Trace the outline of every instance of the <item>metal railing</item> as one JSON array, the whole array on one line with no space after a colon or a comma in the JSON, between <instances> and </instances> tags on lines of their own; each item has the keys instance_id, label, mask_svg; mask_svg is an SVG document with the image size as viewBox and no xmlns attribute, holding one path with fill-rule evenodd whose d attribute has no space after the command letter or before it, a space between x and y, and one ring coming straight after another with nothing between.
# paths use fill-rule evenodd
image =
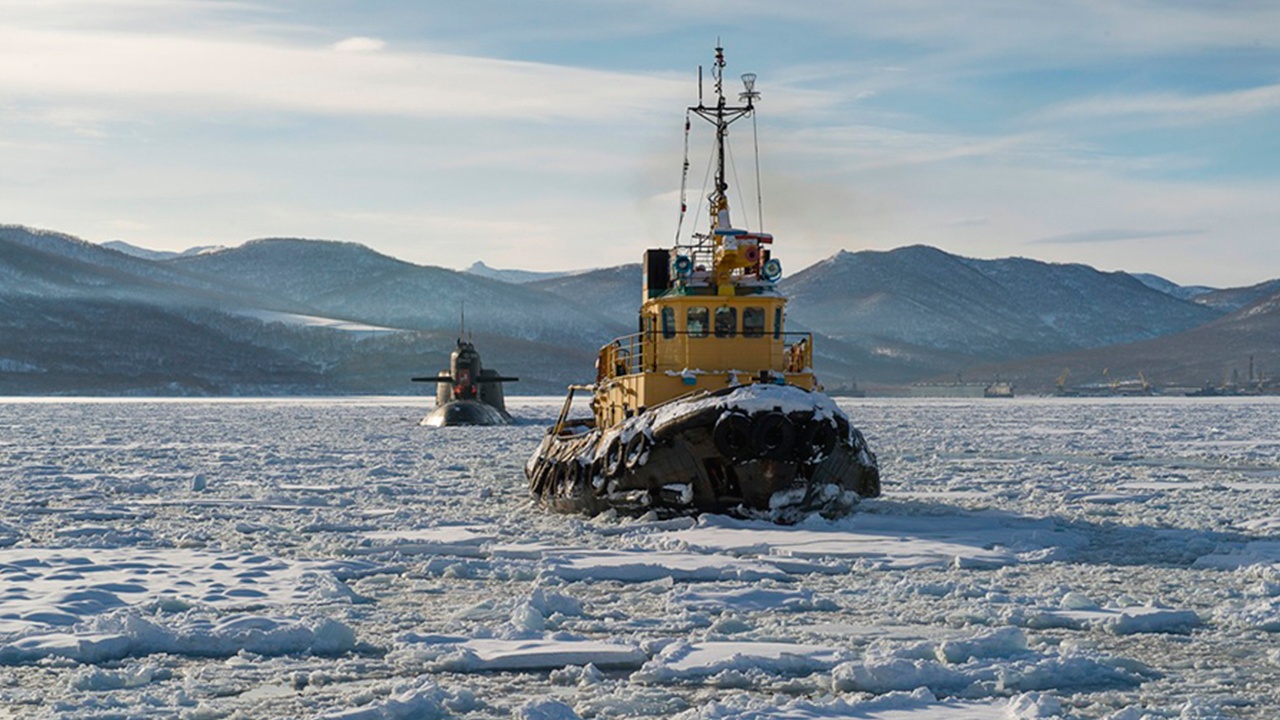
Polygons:
<instances>
[{"instance_id":1,"label":"metal railing","mask_svg":"<svg viewBox=\"0 0 1280 720\"><path fill-rule=\"evenodd\" d=\"M647 331L619 337L602 347L597 360L597 382L622 376L662 370L682 370L698 367L699 351L709 349L711 343L754 342L768 342L772 346L766 368L744 367L738 369L744 370L769 369L777 372L798 373L813 366L813 344L812 333L802 332L767 333L756 336L745 336L739 332L731 336L718 336L713 333L691 333L687 331ZM680 344L675 353L671 353L670 343ZM674 355L676 362L670 362Z\"/></svg>"}]
</instances>

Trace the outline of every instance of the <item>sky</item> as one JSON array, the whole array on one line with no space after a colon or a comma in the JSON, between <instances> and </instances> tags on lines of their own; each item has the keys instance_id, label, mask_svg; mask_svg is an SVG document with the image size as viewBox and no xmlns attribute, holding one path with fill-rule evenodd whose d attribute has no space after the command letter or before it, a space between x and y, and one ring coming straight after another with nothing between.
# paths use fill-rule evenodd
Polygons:
<instances>
[{"instance_id":1,"label":"sky","mask_svg":"<svg viewBox=\"0 0 1280 720\"><path fill-rule=\"evenodd\" d=\"M973 258L1024 257L1161 275L1179 283L1237 287L1280 276L1280 4L1267 1L1019 0L928 1L614 0L5 0L0 5L0 222L61 231L95 242L119 240L161 251L239 243L261 237L307 237L358 242L411 262L462 269L478 259L493 267L559 271L638 262L645 248L671 246L678 228L686 108L698 102L698 67L710 68L717 40L726 48L726 86L736 95L741 73L757 73L758 114L732 126L730 196L736 225L775 234L775 253L792 272L842 250L884 250L921 243ZM711 132L694 118L684 231L702 225Z\"/></svg>"}]
</instances>

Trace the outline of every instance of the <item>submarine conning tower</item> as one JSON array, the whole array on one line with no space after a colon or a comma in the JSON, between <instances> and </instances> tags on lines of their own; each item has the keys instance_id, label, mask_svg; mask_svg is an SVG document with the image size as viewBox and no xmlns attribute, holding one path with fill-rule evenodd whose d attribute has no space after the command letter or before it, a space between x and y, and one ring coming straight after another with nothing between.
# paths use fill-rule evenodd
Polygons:
<instances>
[{"instance_id":1,"label":"submarine conning tower","mask_svg":"<svg viewBox=\"0 0 1280 720\"><path fill-rule=\"evenodd\" d=\"M483 368L481 357L472 342L459 338L455 347L450 356L450 368L447 374L442 371L441 379L449 378L447 382L440 382L437 389L436 405L443 405L456 400L477 400L493 407L506 414L503 383L517 379L501 377L495 370Z\"/></svg>"},{"instance_id":2,"label":"submarine conning tower","mask_svg":"<svg viewBox=\"0 0 1280 720\"><path fill-rule=\"evenodd\" d=\"M437 383L436 404L437 409L453 404L480 403L491 407L499 413L502 419L509 421L510 417L506 410L503 383L518 381L516 377L505 377L493 370L484 368L479 353L471 341L458 337L455 349L450 353L449 368L433 376L411 378L416 382L433 382ZM465 421L458 424L494 424L472 421Z\"/></svg>"}]
</instances>

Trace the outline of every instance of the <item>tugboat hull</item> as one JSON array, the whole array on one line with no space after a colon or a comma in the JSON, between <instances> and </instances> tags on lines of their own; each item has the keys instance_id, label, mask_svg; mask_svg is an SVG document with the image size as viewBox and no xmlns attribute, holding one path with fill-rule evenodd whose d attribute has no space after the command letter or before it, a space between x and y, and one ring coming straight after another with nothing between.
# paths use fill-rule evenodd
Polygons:
<instances>
[{"instance_id":1,"label":"tugboat hull","mask_svg":"<svg viewBox=\"0 0 1280 720\"><path fill-rule=\"evenodd\" d=\"M611 509L623 514L636 515L654 511L662 516L714 512L792 522L813 511L834 517L848 512L861 498L880 495L878 464L859 431L851 426L846 415L826 396L791 386L756 385L676 400L641 413L619 425L601 431L586 420L551 429L525 468L531 493L545 506L560 512L595 514Z\"/></svg>"}]
</instances>

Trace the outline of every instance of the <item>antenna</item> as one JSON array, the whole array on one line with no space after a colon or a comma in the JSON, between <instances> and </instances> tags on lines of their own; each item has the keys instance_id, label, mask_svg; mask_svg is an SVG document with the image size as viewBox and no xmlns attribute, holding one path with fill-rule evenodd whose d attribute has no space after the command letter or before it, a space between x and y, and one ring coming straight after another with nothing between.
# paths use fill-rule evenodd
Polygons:
<instances>
[{"instance_id":1,"label":"antenna","mask_svg":"<svg viewBox=\"0 0 1280 720\"><path fill-rule=\"evenodd\" d=\"M718 38L714 61L711 67L715 105L708 107L703 100L702 67L699 68L699 105L686 109L715 126L715 143L711 161L715 171L714 188L708 196L711 225L713 229L725 229L731 226L727 193L729 189L726 174L726 144L730 124L749 115L754 118L754 100L759 96L755 89L755 74L748 74L743 76L745 90L738 97L746 102L737 106L727 105L723 83L723 70L726 65L724 50ZM758 177L756 194L760 194ZM756 145L758 165L758 140ZM759 218L762 226L762 211Z\"/></svg>"},{"instance_id":2,"label":"antenna","mask_svg":"<svg viewBox=\"0 0 1280 720\"><path fill-rule=\"evenodd\" d=\"M753 100L760 97L760 93L755 91L755 84L757 76L755 73L744 73L741 77L745 90L739 94L739 99L745 101L750 105Z\"/></svg>"},{"instance_id":3,"label":"antenna","mask_svg":"<svg viewBox=\"0 0 1280 720\"><path fill-rule=\"evenodd\" d=\"M751 116L757 191L758 231L764 231L762 189L760 175L760 161L756 115L754 111L754 101L762 96L755 89L755 83L758 76L754 73L746 73L741 76L745 91L739 94L740 101L745 101L747 110Z\"/></svg>"},{"instance_id":4,"label":"antenna","mask_svg":"<svg viewBox=\"0 0 1280 720\"><path fill-rule=\"evenodd\" d=\"M465 313L465 298L460 303L460 327L459 338L466 336Z\"/></svg>"}]
</instances>

